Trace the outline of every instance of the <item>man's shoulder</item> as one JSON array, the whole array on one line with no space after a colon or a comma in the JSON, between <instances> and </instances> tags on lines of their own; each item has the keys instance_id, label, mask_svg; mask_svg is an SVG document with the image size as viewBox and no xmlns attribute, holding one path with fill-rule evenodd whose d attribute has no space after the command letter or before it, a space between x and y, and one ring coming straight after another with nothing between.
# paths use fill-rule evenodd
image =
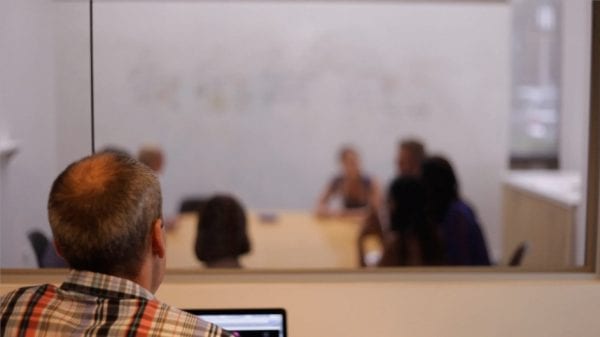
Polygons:
<instances>
[{"instance_id":1,"label":"man's shoulder","mask_svg":"<svg viewBox=\"0 0 600 337\"><path fill-rule=\"evenodd\" d=\"M210 337L226 337L231 336L222 329L195 316L153 298L139 299L131 298L116 302L112 301L108 305L116 304L120 307L118 320L135 321L137 326L134 330L145 330L155 332L159 335L171 335L191 337L199 336ZM91 309L86 306L79 306L83 296L73 296L73 292L66 292L50 284L39 285L20 288L7 293L0 296L0 315L7 320L20 320L27 311L43 302L48 302L56 300L60 302L67 301L69 306L79 308L83 311ZM58 319L54 316L65 313L53 312L48 312L42 319L49 324L60 325L64 317ZM87 297L86 304L95 303L100 306L102 302L90 301ZM90 322L76 322L84 326ZM122 326L111 327L116 331ZM47 301L40 301L42 297L47 297ZM62 327L51 326L55 329L62 329ZM125 324L130 328L130 324Z\"/></svg>"},{"instance_id":2,"label":"man's shoulder","mask_svg":"<svg viewBox=\"0 0 600 337\"><path fill-rule=\"evenodd\" d=\"M205 321L194 315L160 301L154 300L155 303L163 314L157 317L158 322L163 328L166 331L177 333L177 335L187 335L191 333L191 336L222 337L227 337L231 335L227 332L214 324Z\"/></svg>"},{"instance_id":3,"label":"man's shoulder","mask_svg":"<svg viewBox=\"0 0 600 337\"><path fill-rule=\"evenodd\" d=\"M29 286L16 289L7 293L0 295L0 313L4 325L4 320L10 317L21 317L29 310L41 299L46 300L55 296L57 288L53 285L49 284L43 284L41 285Z\"/></svg>"},{"instance_id":4,"label":"man's shoulder","mask_svg":"<svg viewBox=\"0 0 600 337\"><path fill-rule=\"evenodd\" d=\"M20 300L25 299L37 293L39 297L40 292L51 291L56 291L56 286L49 284L42 284L40 285L36 285L24 287L19 288L4 294L0 295L0 310L4 310L4 307L10 302L16 302Z\"/></svg>"}]
</instances>

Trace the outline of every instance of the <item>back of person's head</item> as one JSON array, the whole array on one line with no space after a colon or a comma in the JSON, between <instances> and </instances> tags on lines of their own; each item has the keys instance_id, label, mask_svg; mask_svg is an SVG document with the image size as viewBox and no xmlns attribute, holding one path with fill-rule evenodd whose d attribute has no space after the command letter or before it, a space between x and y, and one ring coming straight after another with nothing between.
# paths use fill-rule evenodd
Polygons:
<instances>
[{"instance_id":1,"label":"back of person's head","mask_svg":"<svg viewBox=\"0 0 600 337\"><path fill-rule=\"evenodd\" d=\"M400 148L409 151L419 163L423 161L424 160L426 156L426 152L425 145L420 141L416 139L408 138L407 139L403 139L400 143Z\"/></svg>"},{"instance_id":2,"label":"back of person's head","mask_svg":"<svg viewBox=\"0 0 600 337\"><path fill-rule=\"evenodd\" d=\"M399 177L394 180L390 186L388 193L388 202L390 214L390 229L401 232L412 229L416 229L420 226L424 225L425 219L424 213L425 207L425 193L423 187L418 179L413 177Z\"/></svg>"},{"instance_id":3,"label":"back of person's head","mask_svg":"<svg viewBox=\"0 0 600 337\"><path fill-rule=\"evenodd\" d=\"M429 211L436 221L441 220L450 204L455 200L459 198L459 187L457 179L451 164L447 159L441 156L433 156L424 160L421 171L422 181L425 188Z\"/></svg>"},{"instance_id":4,"label":"back of person's head","mask_svg":"<svg viewBox=\"0 0 600 337\"><path fill-rule=\"evenodd\" d=\"M120 155L125 156L130 156L131 158L131 155L126 149L121 147L117 145L107 145L103 147L96 153L111 153Z\"/></svg>"},{"instance_id":5,"label":"back of person's head","mask_svg":"<svg viewBox=\"0 0 600 337\"><path fill-rule=\"evenodd\" d=\"M138 155L138 160L149 167L155 172L159 173L163 171L162 170L164 165L164 155L162 150L160 147L151 145L145 145L140 148Z\"/></svg>"},{"instance_id":6,"label":"back of person's head","mask_svg":"<svg viewBox=\"0 0 600 337\"><path fill-rule=\"evenodd\" d=\"M420 141L416 139L412 139L403 139L399 144L399 152L397 160L398 170L400 175L405 175L418 176L420 172L421 165L426 156L426 152L424 144Z\"/></svg>"},{"instance_id":7,"label":"back of person's head","mask_svg":"<svg viewBox=\"0 0 600 337\"><path fill-rule=\"evenodd\" d=\"M247 224L247 218L243 207L234 197L223 195L218 195L209 199L204 206L199 218L195 250L197 258L201 261L208 263L228 258L236 258L250 251L250 244L246 230Z\"/></svg>"},{"instance_id":8,"label":"back of person's head","mask_svg":"<svg viewBox=\"0 0 600 337\"><path fill-rule=\"evenodd\" d=\"M426 197L424 187L418 178L414 177L399 177L394 180L390 186L388 194L388 201L390 212L390 229L398 234L396 239L397 261L400 265L438 265L442 263L443 259L442 243L438 231L438 226L426 216Z\"/></svg>"},{"instance_id":9,"label":"back of person's head","mask_svg":"<svg viewBox=\"0 0 600 337\"><path fill-rule=\"evenodd\" d=\"M55 180L50 191L48 206L48 216L57 249L73 269L90 271L134 279L140 272L144 257L148 251L151 227L161 216L161 193L159 183L151 170L131 157L111 152L102 152L82 159L68 166Z\"/></svg>"}]
</instances>

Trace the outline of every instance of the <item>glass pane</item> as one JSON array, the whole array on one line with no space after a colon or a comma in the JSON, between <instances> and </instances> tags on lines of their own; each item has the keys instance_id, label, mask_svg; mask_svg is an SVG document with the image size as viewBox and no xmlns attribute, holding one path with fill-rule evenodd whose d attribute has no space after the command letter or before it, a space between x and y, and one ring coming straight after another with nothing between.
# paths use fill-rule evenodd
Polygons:
<instances>
[{"instance_id":1,"label":"glass pane","mask_svg":"<svg viewBox=\"0 0 600 337\"><path fill-rule=\"evenodd\" d=\"M430 154L441 154L450 159L459 178L461 193L476 211L493 260L503 264L501 203L503 175L507 167L510 90L510 8L504 3L304 2L112 2L96 3L97 141L99 147L119 147L135 155L145 145L161 148L165 159L161 172L167 218L175 219L183 200L205 199L219 192L236 196L248 210L252 251L240 260L242 265L252 268L357 268L356 239L363 219L317 219L312 212L325 186L340 170L336 154L344 144L351 144L360 153L363 173L379 183L383 195L397 172L395 160L399 140L415 137L425 143ZM184 216L171 235L173 251L167 265L174 267L200 267L193 250L197 219ZM377 252L367 254L369 261L377 260Z\"/></svg>"},{"instance_id":2,"label":"glass pane","mask_svg":"<svg viewBox=\"0 0 600 337\"><path fill-rule=\"evenodd\" d=\"M585 157L589 51L589 8L577 2L537 1L511 2L369 2L180 1L95 2L96 149L120 149L156 165L164 191L164 209L169 225L168 265L175 268L228 267L265 268L354 268L366 264L457 264L448 257L481 245L483 237L492 264L503 266L520 259L520 265L542 271L583 264L585 235L584 218ZM90 152L89 6L78 1L36 5L2 4L0 14L1 74L10 80L0 83L0 243L2 267L32 267L38 264L27 234L36 228L50 238L45 205L50 182L70 162ZM214 194L233 195L246 209L248 242L240 241L242 257L200 262L194 251L197 236L207 224L232 225L213 219L203 207ZM431 176L422 171L420 192L427 196L420 206L397 208L403 186L394 178L420 174L410 167L411 157L399 143L413 138L426 145L427 154L448 158L458 179L461 202L434 208L442 193L433 193ZM408 227L395 215L421 210L425 217L418 221L430 227ZM456 213L478 225L461 232L451 216ZM337 195L322 208L316 205L327 188ZM339 156L344 146L352 146L352 155ZM429 228L423 237L413 228ZM412 192L404 205L418 200ZM536 170L508 171L509 166ZM365 234L358 249L358 233ZM538 168L560 168L549 172Z\"/></svg>"}]
</instances>

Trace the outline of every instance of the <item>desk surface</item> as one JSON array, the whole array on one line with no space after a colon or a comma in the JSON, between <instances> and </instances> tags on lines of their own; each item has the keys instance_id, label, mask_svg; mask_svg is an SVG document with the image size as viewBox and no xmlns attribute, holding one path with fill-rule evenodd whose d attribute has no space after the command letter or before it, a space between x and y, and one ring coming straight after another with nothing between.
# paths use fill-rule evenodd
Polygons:
<instances>
[{"instance_id":1,"label":"desk surface","mask_svg":"<svg viewBox=\"0 0 600 337\"><path fill-rule=\"evenodd\" d=\"M261 221L260 212L248 212L248 227L252 248L251 252L241 259L242 265L247 268L274 269L336 268L354 268L358 266L357 239L360 223L360 219L341 219L337 218L325 219L316 218L310 213L299 211L268 212L275 215L274 221ZM167 233L167 268L202 268L202 264L197 260L194 254L194 245L196 234L197 216L193 214L186 214L181 216L175 228Z\"/></svg>"}]
</instances>

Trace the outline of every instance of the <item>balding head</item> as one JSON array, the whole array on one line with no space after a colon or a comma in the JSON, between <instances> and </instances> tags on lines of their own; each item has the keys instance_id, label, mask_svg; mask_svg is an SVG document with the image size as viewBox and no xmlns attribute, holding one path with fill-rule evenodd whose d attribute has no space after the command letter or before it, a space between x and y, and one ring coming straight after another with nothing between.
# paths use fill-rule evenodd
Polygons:
<instances>
[{"instance_id":1,"label":"balding head","mask_svg":"<svg viewBox=\"0 0 600 337\"><path fill-rule=\"evenodd\" d=\"M67 167L55 180L51 189L48 205L49 220L57 247L62 255L74 269L92 271L129 278L136 277L140 270L144 255L149 248L149 237L152 224L161 217L161 194L158 182L154 174L148 167L129 157L115 153L105 152L81 159Z\"/></svg>"}]
</instances>

